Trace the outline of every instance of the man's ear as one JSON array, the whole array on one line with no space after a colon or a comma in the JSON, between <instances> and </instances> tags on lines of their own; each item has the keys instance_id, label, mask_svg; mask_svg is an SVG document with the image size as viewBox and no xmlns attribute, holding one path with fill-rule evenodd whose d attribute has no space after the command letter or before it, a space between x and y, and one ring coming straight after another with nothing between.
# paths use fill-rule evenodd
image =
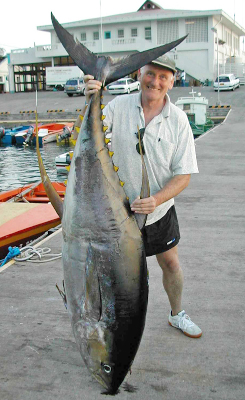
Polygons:
<instances>
[{"instance_id":1,"label":"man's ear","mask_svg":"<svg viewBox=\"0 0 245 400\"><path fill-rule=\"evenodd\" d=\"M169 90L171 90L173 88L174 84L174 74L173 77L169 85L168 91Z\"/></svg>"},{"instance_id":2,"label":"man's ear","mask_svg":"<svg viewBox=\"0 0 245 400\"><path fill-rule=\"evenodd\" d=\"M142 79L141 78L141 69L138 69L138 80Z\"/></svg>"}]
</instances>

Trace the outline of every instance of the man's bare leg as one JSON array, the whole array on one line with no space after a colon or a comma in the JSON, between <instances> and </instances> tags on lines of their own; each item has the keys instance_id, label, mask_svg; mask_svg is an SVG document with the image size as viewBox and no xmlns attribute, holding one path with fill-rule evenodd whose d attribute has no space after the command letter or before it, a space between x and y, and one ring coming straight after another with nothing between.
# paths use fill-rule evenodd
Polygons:
<instances>
[{"instance_id":1,"label":"man's bare leg","mask_svg":"<svg viewBox=\"0 0 245 400\"><path fill-rule=\"evenodd\" d=\"M163 285L166 292L168 296L169 300L171 306L172 314L175 315L181 311L182 307L181 303L183 286L183 272L180 265L178 256L178 252L177 245L171 249L165 252L156 255L159 264L163 272Z\"/></svg>"}]
</instances>

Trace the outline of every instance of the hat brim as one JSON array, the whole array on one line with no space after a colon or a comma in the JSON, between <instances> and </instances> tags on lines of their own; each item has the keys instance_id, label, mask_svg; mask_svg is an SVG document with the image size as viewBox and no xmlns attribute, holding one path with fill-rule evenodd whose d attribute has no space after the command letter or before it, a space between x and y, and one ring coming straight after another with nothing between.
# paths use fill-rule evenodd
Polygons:
<instances>
[{"instance_id":1,"label":"hat brim","mask_svg":"<svg viewBox=\"0 0 245 400\"><path fill-rule=\"evenodd\" d=\"M150 63L153 64L155 64L160 66L169 70L170 70L174 75L177 71L175 68L171 67L170 66L160 62L154 60Z\"/></svg>"}]
</instances>

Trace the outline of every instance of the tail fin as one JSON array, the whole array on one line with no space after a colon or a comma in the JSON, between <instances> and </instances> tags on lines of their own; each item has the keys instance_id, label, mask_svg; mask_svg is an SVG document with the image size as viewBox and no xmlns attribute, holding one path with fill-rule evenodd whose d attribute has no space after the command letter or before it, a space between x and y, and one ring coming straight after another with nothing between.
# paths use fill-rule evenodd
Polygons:
<instances>
[{"instance_id":1,"label":"tail fin","mask_svg":"<svg viewBox=\"0 0 245 400\"><path fill-rule=\"evenodd\" d=\"M36 123L36 149L38 160L40 173L45 190L55 210L61 219L62 219L63 211L63 202L54 188L48 176L42 161L41 155L39 147L38 128ZM36 120L37 122L37 112L36 114Z\"/></svg>"},{"instance_id":2,"label":"tail fin","mask_svg":"<svg viewBox=\"0 0 245 400\"><path fill-rule=\"evenodd\" d=\"M114 62L110 57L98 56L91 52L83 45L79 41L75 42L73 37L67 30L63 28L51 13L52 22L57 35L62 44L75 63L84 73L93 75L95 79L99 80L107 84L127 75L133 72L179 45L187 36L187 35L177 40L170 43L141 52L135 53L131 55Z\"/></svg>"}]
</instances>

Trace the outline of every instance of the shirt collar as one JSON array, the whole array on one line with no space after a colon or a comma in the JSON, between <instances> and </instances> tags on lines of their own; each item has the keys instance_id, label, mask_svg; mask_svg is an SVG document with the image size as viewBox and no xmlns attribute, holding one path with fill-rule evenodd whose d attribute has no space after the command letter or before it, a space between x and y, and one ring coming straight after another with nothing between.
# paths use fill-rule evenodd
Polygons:
<instances>
[{"instance_id":1,"label":"shirt collar","mask_svg":"<svg viewBox=\"0 0 245 400\"><path fill-rule=\"evenodd\" d=\"M163 107L162 111L159 115L159 117L163 117L166 118L170 116L170 98L168 94L166 94L165 97L166 102L164 107ZM136 105L142 110L143 110L141 102L141 90L138 94Z\"/></svg>"}]
</instances>

